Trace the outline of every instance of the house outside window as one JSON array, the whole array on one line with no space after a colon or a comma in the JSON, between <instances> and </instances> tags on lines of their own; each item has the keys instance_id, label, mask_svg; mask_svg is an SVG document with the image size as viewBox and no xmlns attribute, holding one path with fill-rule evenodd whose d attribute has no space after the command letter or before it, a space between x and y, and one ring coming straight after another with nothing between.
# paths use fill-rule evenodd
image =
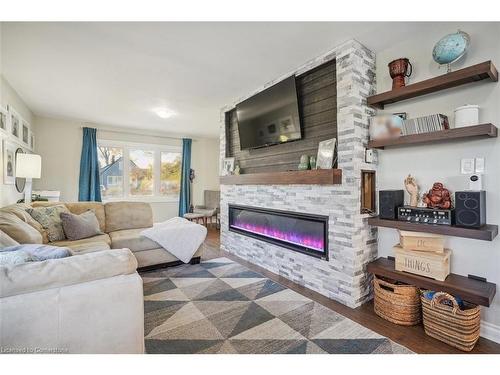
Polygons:
<instances>
[{"instance_id":1,"label":"house outside window","mask_svg":"<svg viewBox=\"0 0 500 375\"><path fill-rule=\"evenodd\" d=\"M101 194L104 201L115 200L125 200L159 201L163 202L178 201L180 189L181 160L182 150L181 146L168 146L152 144L144 144L103 140L98 140L98 155L100 171Z\"/></svg>"}]
</instances>

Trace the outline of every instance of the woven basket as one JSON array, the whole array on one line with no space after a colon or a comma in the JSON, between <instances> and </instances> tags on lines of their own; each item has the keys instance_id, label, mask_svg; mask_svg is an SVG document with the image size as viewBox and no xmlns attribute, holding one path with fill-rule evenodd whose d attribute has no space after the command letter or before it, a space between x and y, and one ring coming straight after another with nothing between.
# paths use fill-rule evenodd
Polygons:
<instances>
[{"instance_id":1,"label":"woven basket","mask_svg":"<svg viewBox=\"0 0 500 375\"><path fill-rule=\"evenodd\" d=\"M384 319L396 324L408 326L419 324L421 320L421 305L418 287L410 285L399 285L389 280L374 276L374 310L376 314Z\"/></svg>"},{"instance_id":2,"label":"woven basket","mask_svg":"<svg viewBox=\"0 0 500 375\"><path fill-rule=\"evenodd\" d=\"M426 334L459 349L463 351L471 351L479 338L480 332L480 307L466 302L464 302L465 308L461 309L453 296L443 292L434 293L432 300L427 299L422 295L423 324ZM451 306L442 303L448 300Z\"/></svg>"}]
</instances>

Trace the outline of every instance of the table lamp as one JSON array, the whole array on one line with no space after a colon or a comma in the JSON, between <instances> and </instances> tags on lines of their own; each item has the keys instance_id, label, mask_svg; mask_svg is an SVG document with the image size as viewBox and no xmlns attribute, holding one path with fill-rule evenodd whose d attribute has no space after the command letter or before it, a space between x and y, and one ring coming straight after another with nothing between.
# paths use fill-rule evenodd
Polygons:
<instances>
[{"instance_id":1,"label":"table lamp","mask_svg":"<svg viewBox=\"0 0 500 375\"><path fill-rule=\"evenodd\" d=\"M26 178L25 193L25 203L31 203L32 191L32 178L41 178L41 159L40 155L32 154L18 153L16 160L16 177Z\"/></svg>"}]
</instances>

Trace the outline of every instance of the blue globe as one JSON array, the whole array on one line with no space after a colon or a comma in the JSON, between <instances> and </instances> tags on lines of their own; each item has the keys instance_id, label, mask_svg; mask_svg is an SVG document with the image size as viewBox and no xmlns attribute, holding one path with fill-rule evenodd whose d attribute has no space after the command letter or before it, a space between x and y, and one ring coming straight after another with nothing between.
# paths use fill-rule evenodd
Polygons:
<instances>
[{"instance_id":1,"label":"blue globe","mask_svg":"<svg viewBox=\"0 0 500 375\"><path fill-rule=\"evenodd\" d=\"M463 56L466 52L469 46L470 42L470 38L468 34L459 30L458 32L451 34L445 36L437 42L433 49L432 55L434 60L439 64L449 64L453 62Z\"/></svg>"}]
</instances>

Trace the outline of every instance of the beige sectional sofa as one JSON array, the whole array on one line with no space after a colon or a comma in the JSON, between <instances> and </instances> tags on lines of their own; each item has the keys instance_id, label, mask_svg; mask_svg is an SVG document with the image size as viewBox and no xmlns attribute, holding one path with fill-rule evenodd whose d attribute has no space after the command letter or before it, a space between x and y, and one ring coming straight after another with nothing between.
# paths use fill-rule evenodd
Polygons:
<instances>
[{"instance_id":1,"label":"beige sectional sofa","mask_svg":"<svg viewBox=\"0 0 500 375\"><path fill-rule=\"evenodd\" d=\"M140 235L141 231L153 225L153 216L150 204L138 202L110 202L106 203L92 202L58 203L50 202L33 202L32 207L63 204L74 214L80 214L90 209L94 210L103 234L75 241L62 240L48 243L47 236L40 224L33 219L25 210L30 207L25 204L15 204L0 209L0 229L19 243L47 243L57 246L69 247L76 254L82 254L99 250L127 248L131 250L137 260L139 269L146 269L166 265L173 265L181 263L177 258L162 248L155 242ZM193 256L191 263L199 263L203 246L203 244Z\"/></svg>"}]
</instances>

